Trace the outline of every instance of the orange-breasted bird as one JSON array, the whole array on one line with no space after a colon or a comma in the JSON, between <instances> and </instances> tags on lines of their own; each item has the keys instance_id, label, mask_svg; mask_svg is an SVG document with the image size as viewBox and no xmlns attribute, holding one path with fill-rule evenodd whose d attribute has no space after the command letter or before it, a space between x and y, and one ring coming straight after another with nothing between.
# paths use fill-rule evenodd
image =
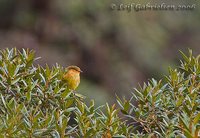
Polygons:
<instances>
[{"instance_id":1,"label":"orange-breasted bird","mask_svg":"<svg viewBox=\"0 0 200 138\"><path fill-rule=\"evenodd\" d=\"M72 65L73 66L68 66L65 70L66 72L63 76L63 80L66 81L67 85L67 87L71 90L75 90L78 86L80 83L80 74L82 71L79 67Z\"/></svg>"}]
</instances>

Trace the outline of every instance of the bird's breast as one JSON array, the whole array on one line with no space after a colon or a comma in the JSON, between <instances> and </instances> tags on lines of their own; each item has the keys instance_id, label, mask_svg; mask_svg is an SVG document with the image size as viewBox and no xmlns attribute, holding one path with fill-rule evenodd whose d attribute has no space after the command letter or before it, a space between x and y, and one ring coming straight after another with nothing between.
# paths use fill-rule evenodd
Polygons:
<instances>
[{"instance_id":1,"label":"bird's breast","mask_svg":"<svg viewBox=\"0 0 200 138\"><path fill-rule=\"evenodd\" d=\"M67 83L69 88L74 90L75 89L77 88L80 82L80 74L76 72L70 71L72 72L67 72L64 76L64 81L65 79Z\"/></svg>"}]
</instances>

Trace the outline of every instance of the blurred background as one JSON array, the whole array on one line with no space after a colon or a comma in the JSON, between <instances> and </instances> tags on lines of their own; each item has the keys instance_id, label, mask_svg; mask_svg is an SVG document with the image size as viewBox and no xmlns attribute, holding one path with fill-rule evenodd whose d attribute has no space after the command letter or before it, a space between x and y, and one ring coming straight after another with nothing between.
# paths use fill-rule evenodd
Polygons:
<instances>
[{"instance_id":1,"label":"blurred background","mask_svg":"<svg viewBox=\"0 0 200 138\"><path fill-rule=\"evenodd\" d=\"M37 56L42 57L38 63L43 65L47 63L51 66L57 63L63 66L74 65L79 65L84 72L81 77L81 83L78 91L86 96L88 100L93 98L99 104L103 104L107 102L111 103L115 102L115 94L122 96L129 96L134 87L137 87L139 83L147 82L149 78L159 79L167 73L168 66L175 66L179 65L180 54L178 50L186 51L191 47L196 54L200 53L200 12L199 1L193 0L181 0L177 1L163 0L164 3L175 4L196 4L195 10L171 11L138 11L140 12L121 10L111 10L110 5L115 4L145 3L151 1L138 0L83 0L6 0L0 0L0 49L13 47L22 48L28 48L36 50ZM152 3L161 3L162 0L153 0Z\"/></svg>"}]
</instances>

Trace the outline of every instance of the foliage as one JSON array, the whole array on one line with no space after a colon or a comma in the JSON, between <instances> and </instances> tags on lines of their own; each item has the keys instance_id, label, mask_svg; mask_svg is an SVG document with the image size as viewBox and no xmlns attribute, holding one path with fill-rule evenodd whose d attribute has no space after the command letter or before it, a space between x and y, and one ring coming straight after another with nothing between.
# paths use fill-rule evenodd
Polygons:
<instances>
[{"instance_id":1,"label":"foliage","mask_svg":"<svg viewBox=\"0 0 200 138\"><path fill-rule=\"evenodd\" d=\"M115 106L110 107L106 105L107 111L105 115L100 109L104 107L95 108L93 101L89 107L83 102L79 94L72 92L68 89L66 84L62 79L64 70L61 66L57 65L51 68L46 65L46 68L32 64L36 60L34 51L24 50L20 51L16 49L7 49L1 51L0 62L0 88L1 92L0 97L0 133L1 137L48 137L46 136L60 138L73 136L74 137L94 137L92 136L100 137L108 134L113 136L118 135L129 135L125 130L125 124L118 116L118 110L115 109Z\"/></svg>"},{"instance_id":2,"label":"foliage","mask_svg":"<svg viewBox=\"0 0 200 138\"><path fill-rule=\"evenodd\" d=\"M43 67L33 64L36 59L34 51L28 50L6 49L1 51L0 60L0 137L53 137L57 138L72 137L81 137L86 138L91 137L114 138L149 137L180 137L197 138L200 130L200 95L199 91L200 87L200 71L199 56L194 57L190 49L189 57L182 53L184 59L181 63L180 69L173 69L169 68L169 75L159 81L153 79L137 89L132 93L132 97L128 100L125 98L121 99L117 96L117 102L121 108L117 108L115 104L111 106L107 104L96 108L93 100L90 105L86 105L82 96L76 92L72 92L67 88L67 84L62 80L64 72L64 68L58 65L51 68L47 65Z\"/></svg>"},{"instance_id":3,"label":"foliage","mask_svg":"<svg viewBox=\"0 0 200 138\"><path fill-rule=\"evenodd\" d=\"M140 136L145 137L177 137L198 138L200 134L200 71L200 67L199 60L200 56L194 57L191 50L189 50L189 58L182 52L181 53L184 59L181 63L180 69L173 69L169 68L169 75L165 77L167 82L162 83L164 80L157 81L153 79L147 83L144 83L144 85L135 90L131 99L129 100L120 100L118 97L118 102L122 109L122 113L130 119L129 121L133 124L135 124L134 131L136 137Z\"/></svg>"},{"instance_id":4,"label":"foliage","mask_svg":"<svg viewBox=\"0 0 200 138\"><path fill-rule=\"evenodd\" d=\"M15 46L19 48L23 47L36 49L40 55L44 55L47 63L53 65L57 60L61 65L72 64L78 64L82 68L87 70L86 74L87 78L83 80L81 86L85 87L87 92L95 91L95 93L89 94L94 96L87 96L92 98L96 97L96 103L101 104L105 102L108 97L116 93L120 96L124 94L128 95L127 87L131 84L136 84L150 77L160 78L162 74L166 74L166 67L170 64L175 64L177 60L177 49L185 50L189 44L191 48L197 52L200 52L199 43L199 38L200 34L199 27L200 17L199 19L200 11L198 0L181 0L177 1L173 0L164 3L171 5L191 5L195 3L196 7L193 11L188 10L176 11L148 11L150 10L135 12L133 9L129 12L125 10L131 8L130 4L155 4L159 5L163 3L162 1L136 0L85 0L28 0L24 1L8 0L0 0L0 47L2 48ZM111 10L112 3L120 7L120 4L125 4L118 10ZM98 91L101 91L101 97L104 97L103 100L99 100ZM98 81L100 88L95 86ZM87 87L86 84L94 86L92 87ZM111 87L115 85L115 90ZM126 67L126 71L120 71L125 69ZM115 97L113 96L113 102ZM185 19L187 16L188 20Z\"/></svg>"}]
</instances>

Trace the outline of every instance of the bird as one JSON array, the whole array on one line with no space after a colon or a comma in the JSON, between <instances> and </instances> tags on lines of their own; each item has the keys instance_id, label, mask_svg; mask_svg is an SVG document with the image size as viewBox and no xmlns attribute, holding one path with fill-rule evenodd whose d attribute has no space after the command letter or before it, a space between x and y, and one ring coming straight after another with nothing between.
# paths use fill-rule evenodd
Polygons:
<instances>
[{"instance_id":1,"label":"bird","mask_svg":"<svg viewBox=\"0 0 200 138\"><path fill-rule=\"evenodd\" d=\"M63 80L67 83L67 88L73 91L75 91L78 86L79 86L80 82L80 74L82 71L78 66L72 65L70 66L68 66L65 70L65 72L63 76Z\"/></svg>"}]
</instances>

